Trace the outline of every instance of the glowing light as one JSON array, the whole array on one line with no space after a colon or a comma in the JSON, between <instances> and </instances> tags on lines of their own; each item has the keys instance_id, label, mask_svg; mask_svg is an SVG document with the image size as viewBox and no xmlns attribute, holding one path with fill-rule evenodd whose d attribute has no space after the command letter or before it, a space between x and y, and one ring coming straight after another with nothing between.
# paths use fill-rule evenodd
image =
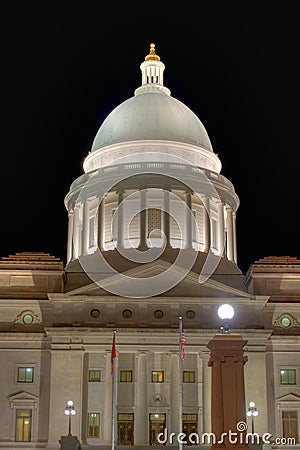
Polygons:
<instances>
[{"instance_id":1,"label":"glowing light","mask_svg":"<svg viewBox=\"0 0 300 450\"><path fill-rule=\"evenodd\" d=\"M232 319L234 315L234 310L232 306L228 304L222 304L218 309L218 314L219 318L223 320L226 319Z\"/></svg>"}]
</instances>

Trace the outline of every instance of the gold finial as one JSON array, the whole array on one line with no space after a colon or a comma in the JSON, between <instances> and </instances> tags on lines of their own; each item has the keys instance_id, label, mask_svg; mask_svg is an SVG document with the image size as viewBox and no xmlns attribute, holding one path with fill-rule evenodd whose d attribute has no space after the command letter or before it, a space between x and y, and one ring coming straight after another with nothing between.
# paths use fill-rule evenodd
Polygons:
<instances>
[{"instance_id":1,"label":"gold finial","mask_svg":"<svg viewBox=\"0 0 300 450\"><path fill-rule=\"evenodd\" d=\"M150 50L149 54L145 57L145 61L152 60L160 61L160 58L157 54L156 56L155 49L155 45L156 44L152 43L150 45Z\"/></svg>"}]
</instances>

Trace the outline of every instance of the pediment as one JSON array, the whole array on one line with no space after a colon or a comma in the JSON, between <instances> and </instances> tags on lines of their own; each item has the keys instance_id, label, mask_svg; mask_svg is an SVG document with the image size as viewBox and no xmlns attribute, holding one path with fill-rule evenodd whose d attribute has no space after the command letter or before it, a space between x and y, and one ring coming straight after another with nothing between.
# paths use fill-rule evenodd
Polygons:
<instances>
[{"instance_id":1,"label":"pediment","mask_svg":"<svg viewBox=\"0 0 300 450\"><path fill-rule=\"evenodd\" d=\"M166 292L162 292L161 296L183 296L187 297L228 298L241 298L248 299L252 296L245 290L240 289L243 282L240 275L224 275L223 280L221 275L215 278L213 276L209 278L203 283L199 280L199 274L190 270L187 275L182 268L176 267L167 261L159 259L155 261L132 268L120 274L112 275L101 280L98 283L94 281L78 288L71 290L65 294L67 297L88 296L101 296L110 294L110 287L118 283L122 292L122 283L126 284L124 276L133 278L142 279L151 278L161 274L167 270L173 269L169 274L181 282L174 283L174 287Z\"/></svg>"},{"instance_id":2,"label":"pediment","mask_svg":"<svg viewBox=\"0 0 300 450\"><path fill-rule=\"evenodd\" d=\"M8 399L11 401L22 400L26 400L37 401L39 397L25 391L20 391L18 392L13 394L9 396L8 395Z\"/></svg>"},{"instance_id":3,"label":"pediment","mask_svg":"<svg viewBox=\"0 0 300 450\"><path fill-rule=\"evenodd\" d=\"M277 398L276 401L279 402L300 402L300 396L296 394L290 393L283 396Z\"/></svg>"}]
</instances>

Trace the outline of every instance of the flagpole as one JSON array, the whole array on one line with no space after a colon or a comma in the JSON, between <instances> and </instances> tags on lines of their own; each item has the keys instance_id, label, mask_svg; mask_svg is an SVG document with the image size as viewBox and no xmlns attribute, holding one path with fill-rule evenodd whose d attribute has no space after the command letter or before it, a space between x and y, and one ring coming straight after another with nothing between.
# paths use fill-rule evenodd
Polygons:
<instances>
[{"instance_id":1,"label":"flagpole","mask_svg":"<svg viewBox=\"0 0 300 450\"><path fill-rule=\"evenodd\" d=\"M179 436L181 432L182 434L182 410L183 394L182 390L183 378L183 365L182 350L183 352L182 345L182 317L179 317ZM179 450L183 449L182 439L180 439L179 442Z\"/></svg>"},{"instance_id":2,"label":"flagpole","mask_svg":"<svg viewBox=\"0 0 300 450\"><path fill-rule=\"evenodd\" d=\"M112 378L112 429L111 446L111 450L115 450L115 372L114 368L115 348L115 340L116 332L114 329L113 339L112 354L111 358L112 364L111 372Z\"/></svg>"}]
</instances>

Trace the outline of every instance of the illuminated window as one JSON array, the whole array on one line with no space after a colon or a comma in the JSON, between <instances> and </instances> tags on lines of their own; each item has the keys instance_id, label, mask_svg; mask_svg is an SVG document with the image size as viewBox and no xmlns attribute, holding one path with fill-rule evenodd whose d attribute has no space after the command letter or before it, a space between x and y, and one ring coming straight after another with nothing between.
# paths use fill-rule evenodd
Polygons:
<instances>
[{"instance_id":1,"label":"illuminated window","mask_svg":"<svg viewBox=\"0 0 300 450\"><path fill-rule=\"evenodd\" d=\"M164 432L166 425L166 414L154 413L150 413L149 416L149 445L151 446L155 446L162 445L158 443L158 434Z\"/></svg>"},{"instance_id":2,"label":"illuminated window","mask_svg":"<svg viewBox=\"0 0 300 450\"><path fill-rule=\"evenodd\" d=\"M132 382L132 371L130 370L120 370L120 382Z\"/></svg>"},{"instance_id":3,"label":"illuminated window","mask_svg":"<svg viewBox=\"0 0 300 450\"><path fill-rule=\"evenodd\" d=\"M148 208L148 237L151 238L160 238L161 236L161 210L157 208Z\"/></svg>"},{"instance_id":4,"label":"illuminated window","mask_svg":"<svg viewBox=\"0 0 300 450\"><path fill-rule=\"evenodd\" d=\"M20 383L31 383L33 382L34 368L32 367L18 367L17 378L17 382Z\"/></svg>"},{"instance_id":5,"label":"illuminated window","mask_svg":"<svg viewBox=\"0 0 300 450\"><path fill-rule=\"evenodd\" d=\"M295 385L296 383L296 370L294 369L281 369L280 372L280 381L281 385Z\"/></svg>"},{"instance_id":6,"label":"illuminated window","mask_svg":"<svg viewBox=\"0 0 300 450\"><path fill-rule=\"evenodd\" d=\"M195 371L183 371L183 382L186 383L195 383Z\"/></svg>"},{"instance_id":7,"label":"illuminated window","mask_svg":"<svg viewBox=\"0 0 300 450\"><path fill-rule=\"evenodd\" d=\"M100 413L96 412L90 412L92 413L88 413L88 437L91 438L99 438L100 436Z\"/></svg>"},{"instance_id":8,"label":"illuminated window","mask_svg":"<svg viewBox=\"0 0 300 450\"><path fill-rule=\"evenodd\" d=\"M16 431L15 440L18 442L30 442L31 440L31 410L29 409L17 409L16 412Z\"/></svg>"},{"instance_id":9,"label":"illuminated window","mask_svg":"<svg viewBox=\"0 0 300 450\"><path fill-rule=\"evenodd\" d=\"M152 382L156 383L160 383L164 382L164 371L152 371L152 379L151 377Z\"/></svg>"},{"instance_id":10,"label":"illuminated window","mask_svg":"<svg viewBox=\"0 0 300 450\"><path fill-rule=\"evenodd\" d=\"M99 370L89 370L89 382L100 382L101 380L101 371Z\"/></svg>"}]
</instances>

